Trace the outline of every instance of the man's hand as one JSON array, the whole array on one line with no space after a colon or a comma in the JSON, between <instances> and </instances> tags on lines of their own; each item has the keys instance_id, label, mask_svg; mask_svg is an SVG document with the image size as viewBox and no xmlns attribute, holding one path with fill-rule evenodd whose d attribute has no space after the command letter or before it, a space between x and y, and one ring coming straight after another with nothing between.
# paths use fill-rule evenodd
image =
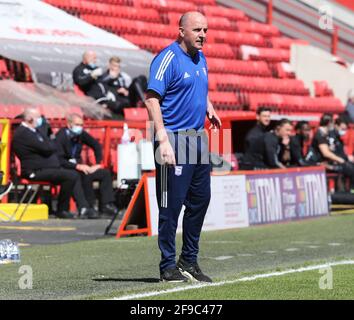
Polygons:
<instances>
[{"instance_id":1,"label":"man's hand","mask_svg":"<svg viewBox=\"0 0 354 320\"><path fill-rule=\"evenodd\" d=\"M91 73L91 77L95 79L96 79L103 74L103 72L102 68L98 68L94 69Z\"/></svg>"},{"instance_id":2,"label":"man's hand","mask_svg":"<svg viewBox=\"0 0 354 320\"><path fill-rule=\"evenodd\" d=\"M91 174L98 170L99 169L100 169L103 167L99 164L91 166L89 168L89 173Z\"/></svg>"},{"instance_id":3,"label":"man's hand","mask_svg":"<svg viewBox=\"0 0 354 320\"><path fill-rule=\"evenodd\" d=\"M161 142L160 141L159 148L161 156L162 164L165 164L174 166L176 165L175 154L169 141L166 139L165 141Z\"/></svg>"},{"instance_id":4,"label":"man's hand","mask_svg":"<svg viewBox=\"0 0 354 320\"><path fill-rule=\"evenodd\" d=\"M129 91L123 87L122 87L118 89L117 90L118 93L127 97L129 95Z\"/></svg>"},{"instance_id":5,"label":"man's hand","mask_svg":"<svg viewBox=\"0 0 354 320\"><path fill-rule=\"evenodd\" d=\"M76 170L77 170L86 174L89 174L90 172L90 166L83 164L77 164L76 166Z\"/></svg>"},{"instance_id":6,"label":"man's hand","mask_svg":"<svg viewBox=\"0 0 354 320\"><path fill-rule=\"evenodd\" d=\"M207 100L207 116L211 124L209 128L209 130L212 129L215 131L220 128L222 124L220 119L214 109L213 105L210 100L208 95Z\"/></svg>"},{"instance_id":7,"label":"man's hand","mask_svg":"<svg viewBox=\"0 0 354 320\"><path fill-rule=\"evenodd\" d=\"M209 128L209 129L213 129L215 130L220 129L221 125L221 121L217 114L216 113L213 107L212 106L208 108L207 112L207 116L211 124Z\"/></svg>"}]
</instances>

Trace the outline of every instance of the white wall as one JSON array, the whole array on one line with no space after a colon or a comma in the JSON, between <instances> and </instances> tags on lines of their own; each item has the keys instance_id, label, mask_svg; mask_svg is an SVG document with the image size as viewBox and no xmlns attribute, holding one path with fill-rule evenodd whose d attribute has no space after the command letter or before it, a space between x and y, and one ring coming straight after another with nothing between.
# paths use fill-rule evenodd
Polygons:
<instances>
[{"instance_id":1,"label":"white wall","mask_svg":"<svg viewBox=\"0 0 354 320\"><path fill-rule=\"evenodd\" d=\"M304 81L306 88L307 86L310 90L312 96L314 92L313 83L314 80L326 80L331 88L334 92L335 96L339 98L345 106L347 99L347 94L349 90L354 88L354 74L344 67L332 61L333 56L325 51L316 47L299 45L292 45L291 52L291 61L290 63L296 73L296 77Z\"/></svg>"}]
</instances>

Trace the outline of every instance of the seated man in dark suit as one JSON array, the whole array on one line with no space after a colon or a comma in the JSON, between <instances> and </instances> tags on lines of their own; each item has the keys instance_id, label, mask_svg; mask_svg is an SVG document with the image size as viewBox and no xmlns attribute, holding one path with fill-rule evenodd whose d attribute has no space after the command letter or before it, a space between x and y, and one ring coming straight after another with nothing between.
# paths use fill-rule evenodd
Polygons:
<instances>
[{"instance_id":1,"label":"seated man in dark suit","mask_svg":"<svg viewBox=\"0 0 354 320\"><path fill-rule=\"evenodd\" d=\"M21 162L21 175L25 178L34 181L47 181L54 184L61 185L56 216L62 218L74 218L73 214L69 212L69 201L76 182L80 175L74 171L61 168L59 160L56 153L57 147L53 136L49 136L40 132L37 128L41 127L43 120L37 108L27 108L23 115L23 122L16 130L13 137L12 146L15 153Z\"/></svg>"},{"instance_id":2,"label":"seated man in dark suit","mask_svg":"<svg viewBox=\"0 0 354 320\"><path fill-rule=\"evenodd\" d=\"M74 170L80 174L80 183L75 186L74 193L74 198L84 195L85 199L88 203L90 208L94 208L95 200L95 193L93 187L93 181L100 181L100 213L111 216L116 213L117 209L114 203L114 195L111 176L110 172L101 165L102 157L102 148L98 141L83 129L83 119L81 115L73 113L68 115L67 120L67 127L58 131L57 136L58 153L61 165L65 168ZM91 166L82 163L81 154L82 148L84 144L93 149L95 154L96 164Z\"/></svg>"}]
</instances>

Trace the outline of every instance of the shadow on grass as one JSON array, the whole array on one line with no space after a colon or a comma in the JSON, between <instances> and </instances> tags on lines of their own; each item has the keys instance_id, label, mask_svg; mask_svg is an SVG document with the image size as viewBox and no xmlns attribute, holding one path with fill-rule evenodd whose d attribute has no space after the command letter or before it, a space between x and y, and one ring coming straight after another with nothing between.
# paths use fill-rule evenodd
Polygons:
<instances>
[{"instance_id":1,"label":"shadow on grass","mask_svg":"<svg viewBox=\"0 0 354 320\"><path fill-rule=\"evenodd\" d=\"M135 282L152 283L157 283L160 281L159 278L94 278L91 280L99 282Z\"/></svg>"}]
</instances>

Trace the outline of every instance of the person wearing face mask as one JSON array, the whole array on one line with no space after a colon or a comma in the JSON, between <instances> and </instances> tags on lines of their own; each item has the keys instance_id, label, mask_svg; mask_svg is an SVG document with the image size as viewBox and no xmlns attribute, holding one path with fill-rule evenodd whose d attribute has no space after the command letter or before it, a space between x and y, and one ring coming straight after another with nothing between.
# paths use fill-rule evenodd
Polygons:
<instances>
[{"instance_id":1,"label":"person wearing face mask","mask_svg":"<svg viewBox=\"0 0 354 320\"><path fill-rule=\"evenodd\" d=\"M344 144L342 140L343 137L345 136L348 129L348 125L346 121L341 117L339 117L335 120L335 124L334 129L329 132L329 140L330 148L335 154L344 159L349 162L349 159L344 149Z\"/></svg>"},{"instance_id":2,"label":"person wearing face mask","mask_svg":"<svg viewBox=\"0 0 354 320\"><path fill-rule=\"evenodd\" d=\"M107 103L108 107L112 111L117 114L123 114L123 108L130 107L136 107L139 101L145 101L145 93L147 85L147 80L145 76L141 75L133 79L126 73L121 71L121 60L118 56L114 56L109 59L108 69L102 76L97 79L99 83L105 86L107 92L113 93L111 99L107 99Z\"/></svg>"},{"instance_id":3,"label":"person wearing face mask","mask_svg":"<svg viewBox=\"0 0 354 320\"><path fill-rule=\"evenodd\" d=\"M339 152L338 145L336 146L335 140L338 139L340 127L337 128L337 133L333 132L335 128L333 117L331 114L324 114L320 120L320 125L315 135L308 154L306 158L309 161L324 165L329 172L333 172L340 173L349 178L351 182L351 192L354 192L354 165L348 161L348 157L346 155L344 151ZM332 137L336 134L336 138Z\"/></svg>"},{"instance_id":4,"label":"person wearing face mask","mask_svg":"<svg viewBox=\"0 0 354 320\"><path fill-rule=\"evenodd\" d=\"M73 113L67 116L67 127L60 129L56 136L59 159L62 167L72 170L80 174L79 182L74 189L74 198L78 205L81 218L95 218L100 217L95 209L95 193L93 187L93 181L99 181L100 206L99 210L102 216L113 216L118 210L114 203L114 195L111 176L110 172L101 165L102 157L102 148L98 141L83 129L84 123L81 115ZM81 156L83 145L93 149L95 157L96 164L92 165L83 164Z\"/></svg>"},{"instance_id":5,"label":"person wearing face mask","mask_svg":"<svg viewBox=\"0 0 354 320\"><path fill-rule=\"evenodd\" d=\"M89 96L95 99L98 99L105 95L105 89L99 85L97 81L98 77L102 75L103 69L97 66L97 54L93 51L87 51L83 54L82 61L73 71L73 80L76 85L85 93L85 95Z\"/></svg>"},{"instance_id":6,"label":"person wearing face mask","mask_svg":"<svg viewBox=\"0 0 354 320\"><path fill-rule=\"evenodd\" d=\"M76 181L80 177L78 173L68 169L61 168L57 153L57 147L53 135L50 134L48 130L39 130L43 125L43 118L37 108L30 107L26 109L23 114L21 125L15 130L12 142L12 147L16 155L19 159L21 163L21 176L32 181L44 181L60 185L60 191L58 199L58 204L56 216L60 218L75 218L74 214L69 211L69 205L70 197L73 191Z\"/></svg>"}]
</instances>

